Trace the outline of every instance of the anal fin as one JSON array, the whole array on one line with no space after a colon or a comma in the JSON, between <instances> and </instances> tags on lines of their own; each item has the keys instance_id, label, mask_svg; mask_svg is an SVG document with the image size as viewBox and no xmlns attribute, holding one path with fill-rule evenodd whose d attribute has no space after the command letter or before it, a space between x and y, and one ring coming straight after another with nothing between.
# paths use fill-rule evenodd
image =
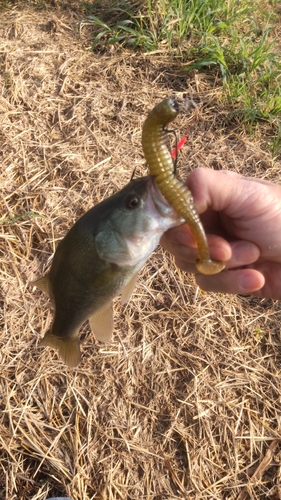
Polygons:
<instances>
[{"instance_id":1,"label":"anal fin","mask_svg":"<svg viewBox=\"0 0 281 500\"><path fill-rule=\"evenodd\" d=\"M138 273L135 273L130 280L125 286L122 291L121 300L122 305L123 305L128 302L134 290L138 275Z\"/></svg>"},{"instance_id":2,"label":"anal fin","mask_svg":"<svg viewBox=\"0 0 281 500\"><path fill-rule=\"evenodd\" d=\"M111 302L98 311L89 318L90 325L93 332L96 338L97 339L102 342L108 342L112 339L113 329L113 305L111 300Z\"/></svg>"}]
</instances>

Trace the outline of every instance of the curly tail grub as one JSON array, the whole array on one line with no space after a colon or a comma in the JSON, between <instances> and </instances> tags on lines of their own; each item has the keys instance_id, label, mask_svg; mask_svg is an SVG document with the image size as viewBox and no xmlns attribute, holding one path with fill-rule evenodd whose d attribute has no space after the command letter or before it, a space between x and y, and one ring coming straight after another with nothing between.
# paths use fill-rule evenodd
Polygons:
<instances>
[{"instance_id":1,"label":"curly tail grub","mask_svg":"<svg viewBox=\"0 0 281 500\"><path fill-rule=\"evenodd\" d=\"M175 98L170 98L164 100L152 109L144 123L142 133L142 145L145 158L147 162L150 173L154 177L161 192L169 203L183 218L187 222L196 241L198 249L198 259L195 265L200 273L207 275L215 274L223 270L225 266L224 262L211 260L206 236L201 221L194 205L192 195L187 186L174 174L174 164L170 153L168 137L165 127L174 120L180 111L187 111L192 108L196 108L195 104L189 100L181 101Z\"/></svg>"}]
</instances>

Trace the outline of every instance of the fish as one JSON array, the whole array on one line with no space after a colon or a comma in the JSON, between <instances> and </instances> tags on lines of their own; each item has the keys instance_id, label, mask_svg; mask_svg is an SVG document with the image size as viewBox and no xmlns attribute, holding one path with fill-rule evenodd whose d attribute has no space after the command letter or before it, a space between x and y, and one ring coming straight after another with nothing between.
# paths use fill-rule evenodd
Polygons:
<instances>
[{"instance_id":1,"label":"fish","mask_svg":"<svg viewBox=\"0 0 281 500\"><path fill-rule=\"evenodd\" d=\"M133 291L139 271L158 244L161 237L165 231L184 222L161 194L153 177L147 176L132 180L121 190L92 208L76 221L57 247L49 272L31 284L48 294L54 307L54 318L51 326L38 346L47 346L57 349L60 356L65 363L72 368L78 365L81 359L79 336L79 331L84 322L88 319L94 336L101 342L110 342L113 332L113 299L120 293L123 305L128 301Z\"/></svg>"},{"instance_id":2,"label":"fish","mask_svg":"<svg viewBox=\"0 0 281 500\"><path fill-rule=\"evenodd\" d=\"M167 125L173 121L181 111L188 111L191 109L196 109L196 105L190 99L167 98L155 106L148 115L143 125L142 132L142 145L143 151L148 167L149 172L154 178L159 189L167 201L175 210L187 223L197 244L198 252L198 258L196 262L197 269L201 274L210 275L221 272L225 268L225 263L221 261L213 260L210 257L207 239L201 220L194 204L192 194L183 181L176 175L175 166L170 150L169 143Z\"/></svg>"}]
</instances>

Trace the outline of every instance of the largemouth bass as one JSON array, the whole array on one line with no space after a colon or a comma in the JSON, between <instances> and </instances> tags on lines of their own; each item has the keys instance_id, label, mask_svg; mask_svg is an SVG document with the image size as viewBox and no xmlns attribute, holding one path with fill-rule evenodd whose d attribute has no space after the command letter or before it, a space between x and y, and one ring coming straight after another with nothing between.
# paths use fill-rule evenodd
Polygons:
<instances>
[{"instance_id":1,"label":"largemouth bass","mask_svg":"<svg viewBox=\"0 0 281 500\"><path fill-rule=\"evenodd\" d=\"M175 169L169 146L167 131L165 127L175 119L180 111L185 111L196 108L193 102L187 99L183 100L175 98L168 98L156 105L148 115L144 123L142 133L142 144L144 155L148 165L149 172L154 178L161 192L168 202L176 211L188 224L197 244L198 252L198 258L196 264L197 269L204 274L209 275L218 273L224 269L226 263L219 261L211 260L206 235L193 201L192 194L184 183L179 177L175 175Z\"/></svg>"},{"instance_id":2,"label":"largemouth bass","mask_svg":"<svg viewBox=\"0 0 281 500\"><path fill-rule=\"evenodd\" d=\"M112 299L121 292L123 304L128 301L134 288L138 272L158 244L163 233L170 228L180 224L184 221L167 202L160 192L154 180L150 175L132 181L120 191L92 208L77 221L59 244L54 256L50 271L43 277L31 284L48 293L54 306L54 317L52 325L39 345L52 347L58 350L61 357L68 366L73 367L80 362L80 350L78 334L80 328L87 319L96 338L104 343L111 339L113 330L113 312Z\"/></svg>"}]
</instances>

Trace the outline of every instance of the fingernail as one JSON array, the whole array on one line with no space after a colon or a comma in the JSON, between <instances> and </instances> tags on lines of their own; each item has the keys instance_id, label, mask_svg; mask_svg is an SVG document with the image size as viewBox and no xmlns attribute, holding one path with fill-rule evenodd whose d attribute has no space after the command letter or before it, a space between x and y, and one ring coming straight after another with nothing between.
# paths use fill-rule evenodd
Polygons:
<instances>
[{"instance_id":1,"label":"fingernail","mask_svg":"<svg viewBox=\"0 0 281 500\"><path fill-rule=\"evenodd\" d=\"M258 251L257 247L250 242L246 242L243 241L235 243L232 247L232 258L238 265L240 264L251 263L255 261L258 257Z\"/></svg>"},{"instance_id":2,"label":"fingernail","mask_svg":"<svg viewBox=\"0 0 281 500\"><path fill-rule=\"evenodd\" d=\"M245 274L240 277L239 284L242 289L247 292L251 292L256 290L257 288L257 278L251 274Z\"/></svg>"}]
</instances>

